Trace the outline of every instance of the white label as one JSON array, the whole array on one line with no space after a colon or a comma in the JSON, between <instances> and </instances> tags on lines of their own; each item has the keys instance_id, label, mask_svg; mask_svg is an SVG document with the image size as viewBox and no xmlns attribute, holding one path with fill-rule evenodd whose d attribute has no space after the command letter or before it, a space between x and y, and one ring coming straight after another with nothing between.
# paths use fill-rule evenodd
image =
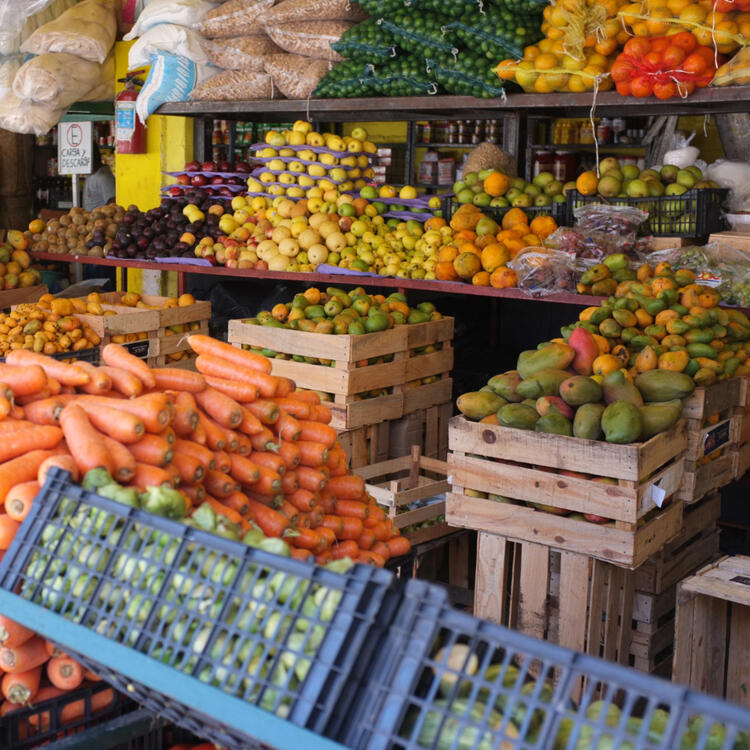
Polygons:
<instances>
[{"instance_id":1,"label":"white label","mask_svg":"<svg viewBox=\"0 0 750 750\"><path fill-rule=\"evenodd\" d=\"M63 175L86 174L92 174L92 157L93 151L92 122L67 122L58 124L58 172Z\"/></svg>"},{"instance_id":2,"label":"white label","mask_svg":"<svg viewBox=\"0 0 750 750\"><path fill-rule=\"evenodd\" d=\"M650 487L650 491L651 499L658 508L662 508L664 501L666 497L666 491L660 487L656 484L652 484Z\"/></svg>"}]
</instances>

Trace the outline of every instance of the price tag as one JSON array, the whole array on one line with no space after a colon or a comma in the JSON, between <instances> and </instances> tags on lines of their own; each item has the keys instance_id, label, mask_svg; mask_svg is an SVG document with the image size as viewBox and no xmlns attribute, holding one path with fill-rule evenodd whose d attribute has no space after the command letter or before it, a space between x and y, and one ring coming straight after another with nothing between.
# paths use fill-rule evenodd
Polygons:
<instances>
[{"instance_id":1,"label":"price tag","mask_svg":"<svg viewBox=\"0 0 750 750\"><path fill-rule=\"evenodd\" d=\"M662 508L664 501L666 497L666 491L657 485L659 483L655 483L649 486L650 494L650 499L658 508Z\"/></svg>"}]
</instances>

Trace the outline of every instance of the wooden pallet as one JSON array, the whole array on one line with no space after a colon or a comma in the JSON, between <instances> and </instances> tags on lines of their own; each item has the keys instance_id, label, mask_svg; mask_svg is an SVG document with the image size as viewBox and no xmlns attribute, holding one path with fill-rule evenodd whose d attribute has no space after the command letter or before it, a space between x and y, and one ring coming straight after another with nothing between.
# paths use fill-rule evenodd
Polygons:
<instances>
[{"instance_id":1,"label":"wooden pallet","mask_svg":"<svg viewBox=\"0 0 750 750\"><path fill-rule=\"evenodd\" d=\"M360 335L331 335L247 324L240 320L229 321L228 341L234 345L269 350L282 354L286 358L271 358L272 373L290 378L300 387L331 394L332 426L338 429L350 429L374 424L449 401L452 396L452 382L450 372L453 366L452 342L454 326L453 317L420 324L399 326L382 332ZM432 353L417 354L415 350L429 346L440 347ZM296 361L292 357L321 360L331 365ZM381 390L388 392L369 399L361 395ZM425 378L434 382L416 386L416 381ZM372 364L368 360L391 359Z\"/></svg>"},{"instance_id":2,"label":"wooden pallet","mask_svg":"<svg viewBox=\"0 0 750 750\"><path fill-rule=\"evenodd\" d=\"M501 535L520 541L529 541L568 551L596 557L629 568L638 567L680 532L683 503L674 500L661 509L656 505L654 488L658 485L666 500L675 494L682 479L686 441L686 427L684 421L642 444L619 445L477 423L456 416L449 426L449 464L453 487L447 501L447 521L453 525ZM518 502L544 503L548 507L600 516L612 521L602 525L534 509ZM505 497L509 502L499 502L465 495L464 488ZM595 466L600 476L617 480L617 485L598 481L585 473Z\"/></svg>"},{"instance_id":3,"label":"wooden pallet","mask_svg":"<svg viewBox=\"0 0 750 750\"><path fill-rule=\"evenodd\" d=\"M735 479L741 479L750 469L750 441L739 445L734 449L732 453L733 475Z\"/></svg>"},{"instance_id":4,"label":"wooden pallet","mask_svg":"<svg viewBox=\"0 0 750 750\"><path fill-rule=\"evenodd\" d=\"M699 570L697 574L682 581L677 588L676 630L672 680L690 686L700 691L724 697L728 700L750 708L750 556L728 556Z\"/></svg>"}]
</instances>

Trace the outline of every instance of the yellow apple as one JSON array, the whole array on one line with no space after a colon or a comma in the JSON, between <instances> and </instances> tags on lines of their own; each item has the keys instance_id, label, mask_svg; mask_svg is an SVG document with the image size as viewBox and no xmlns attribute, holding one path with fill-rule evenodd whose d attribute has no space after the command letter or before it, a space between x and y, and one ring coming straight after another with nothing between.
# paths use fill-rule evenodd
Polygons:
<instances>
[{"instance_id":1,"label":"yellow apple","mask_svg":"<svg viewBox=\"0 0 750 750\"><path fill-rule=\"evenodd\" d=\"M393 198L397 196L397 192L396 188L390 185L386 184L380 187L378 193L381 198Z\"/></svg>"},{"instance_id":2,"label":"yellow apple","mask_svg":"<svg viewBox=\"0 0 750 750\"><path fill-rule=\"evenodd\" d=\"M290 131L287 136L287 141L289 145L304 145L306 142L306 133L299 131Z\"/></svg>"},{"instance_id":3,"label":"yellow apple","mask_svg":"<svg viewBox=\"0 0 750 750\"><path fill-rule=\"evenodd\" d=\"M277 181L283 184L292 185L296 183L296 178L294 174L288 172L284 172L277 176Z\"/></svg>"},{"instance_id":4,"label":"yellow apple","mask_svg":"<svg viewBox=\"0 0 750 750\"><path fill-rule=\"evenodd\" d=\"M238 225L242 225L246 223L250 216L248 212L241 209L234 211L232 217Z\"/></svg>"},{"instance_id":5,"label":"yellow apple","mask_svg":"<svg viewBox=\"0 0 750 750\"><path fill-rule=\"evenodd\" d=\"M298 173L305 173L306 169L302 162L294 160L296 161L289 162L286 168L289 172Z\"/></svg>"},{"instance_id":6,"label":"yellow apple","mask_svg":"<svg viewBox=\"0 0 750 750\"><path fill-rule=\"evenodd\" d=\"M285 238L278 244L279 252L283 255L290 257L296 256L300 249L298 242L292 238Z\"/></svg>"},{"instance_id":7,"label":"yellow apple","mask_svg":"<svg viewBox=\"0 0 750 750\"><path fill-rule=\"evenodd\" d=\"M367 140L362 143L362 150L367 153L372 154L377 154L377 146L373 143Z\"/></svg>"},{"instance_id":8,"label":"yellow apple","mask_svg":"<svg viewBox=\"0 0 750 750\"><path fill-rule=\"evenodd\" d=\"M285 157L291 157L295 155L295 153L294 149L290 148L283 148L279 150L279 155Z\"/></svg>"},{"instance_id":9,"label":"yellow apple","mask_svg":"<svg viewBox=\"0 0 750 750\"><path fill-rule=\"evenodd\" d=\"M259 176L261 182L266 183L276 182L276 177L269 171L263 171Z\"/></svg>"},{"instance_id":10,"label":"yellow apple","mask_svg":"<svg viewBox=\"0 0 750 750\"><path fill-rule=\"evenodd\" d=\"M276 226L272 232L271 236L271 240L278 245L282 240L292 237L291 231L289 227L283 226Z\"/></svg>"},{"instance_id":11,"label":"yellow apple","mask_svg":"<svg viewBox=\"0 0 750 750\"><path fill-rule=\"evenodd\" d=\"M326 169L322 165L318 164L310 164L307 168L307 172L310 176L315 177L322 177L326 175Z\"/></svg>"},{"instance_id":12,"label":"yellow apple","mask_svg":"<svg viewBox=\"0 0 750 750\"><path fill-rule=\"evenodd\" d=\"M310 150L306 149L305 150L301 150L297 152L297 156L300 160L309 161L316 161L316 153Z\"/></svg>"},{"instance_id":13,"label":"yellow apple","mask_svg":"<svg viewBox=\"0 0 750 750\"><path fill-rule=\"evenodd\" d=\"M340 167L336 167L329 170L328 173L329 178L334 181L339 182L346 180L347 176L347 171Z\"/></svg>"},{"instance_id":14,"label":"yellow apple","mask_svg":"<svg viewBox=\"0 0 750 750\"><path fill-rule=\"evenodd\" d=\"M334 187L329 189L325 189L323 196L324 200L328 202L335 202L339 199L339 194L338 190Z\"/></svg>"},{"instance_id":15,"label":"yellow apple","mask_svg":"<svg viewBox=\"0 0 750 750\"><path fill-rule=\"evenodd\" d=\"M293 123L292 130L296 132L300 132L305 134L309 133L312 129L312 125L309 121L298 120Z\"/></svg>"},{"instance_id":16,"label":"yellow apple","mask_svg":"<svg viewBox=\"0 0 750 750\"><path fill-rule=\"evenodd\" d=\"M286 140L282 134L275 130L271 130L266 133L265 137L265 141L268 145L277 147L284 146L286 142Z\"/></svg>"},{"instance_id":17,"label":"yellow apple","mask_svg":"<svg viewBox=\"0 0 750 750\"><path fill-rule=\"evenodd\" d=\"M281 196L285 195L285 188L281 185L271 185L267 187L267 191L270 195Z\"/></svg>"},{"instance_id":18,"label":"yellow apple","mask_svg":"<svg viewBox=\"0 0 750 750\"><path fill-rule=\"evenodd\" d=\"M359 140L352 138L349 142L346 147L347 151L351 153L357 153L362 151L362 144Z\"/></svg>"},{"instance_id":19,"label":"yellow apple","mask_svg":"<svg viewBox=\"0 0 750 750\"><path fill-rule=\"evenodd\" d=\"M305 198L305 191L301 187L297 186L293 186L286 189L286 195L291 198Z\"/></svg>"},{"instance_id":20,"label":"yellow apple","mask_svg":"<svg viewBox=\"0 0 750 750\"><path fill-rule=\"evenodd\" d=\"M339 231L334 231L325 238L325 244L329 251L334 252L340 252L347 244L345 236Z\"/></svg>"},{"instance_id":21,"label":"yellow apple","mask_svg":"<svg viewBox=\"0 0 750 750\"><path fill-rule=\"evenodd\" d=\"M315 185L316 181L309 176L305 174L300 174L297 179L298 184L303 187L310 187Z\"/></svg>"},{"instance_id":22,"label":"yellow apple","mask_svg":"<svg viewBox=\"0 0 750 750\"><path fill-rule=\"evenodd\" d=\"M338 164L339 161L337 157L332 154L326 153L320 153L317 160L321 163L329 166Z\"/></svg>"},{"instance_id":23,"label":"yellow apple","mask_svg":"<svg viewBox=\"0 0 750 750\"><path fill-rule=\"evenodd\" d=\"M325 141L320 133L313 131L306 133L306 144L312 146L321 147L325 146Z\"/></svg>"},{"instance_id":24,"label":"yellow apple","mask_svg":"<svg viewBox=\"0 0 750 750\"><path fill-rule=\"evenodd\" d=\"M342 166L355 167L357 166L357 156L348 156L340 158L340 163Z\"/></svg>"},{"instance_id":25,"label":"yellow apple","mask_svg":"<svg viewBox=\"0 0 750 750\"><path fill-rule=\"evenodd\" d=\"M307 249L307 255L310 263L314 266L325 263L328 258L329 252L325 246L321 244L315 244Z\"/></svg>"},{"instance_id":26,"label":"yellow apple","mask_svg":"<svg viewBox=\"0 0 750 750\"><path fill-rule=\"evenodd\" d=\"M351 134L352 138L362 142L367 140L368 136L366 129L360 126L352 128Z\"/></svg>"},{"instance_id":27,"label":"yellow apple","mask_svg":"<svg viewBox=\"0 0 750 750\"><path fill-rule=\"evenodd\" d=\"M298 235L297 240L300 247L307 250L314 245L320 243L321 237L316 230L308 226L307 228Z\"/></svg>"},{"instance_id":28,"label":"yellow apple","mask_svg":"<svg viewBox=\"0 0 750 750\"><path fill-rule=\"evenodd\" d=\"M247 202L244 196L234 196L231 201L231 208L235 211L245 208L247 206Z\"/></svg>"},{"instance_id":29,"label":"yellow apple","mask_svg":"<svg viewBox=\"0 0 750 750\"><path fill-rule=\"evenodd\" d=\"M271 160L265 164L265 168L269 170L277 171L281 171L285 170L286 166L284 161L280 159L276 158Z\"/></svg>"},{"instance_id":30,"label":"yellow apple","mask_svg":"<svg viewBox=\"0 0 750 750\"><path fill-rule=\"evenodd\" d=\"M262 158L274 157L278 156L278 152L274 149L269 147L265 147L259 152L258 156Z\"/></svg>"},{"instance_id":31,"label":"yellow apple","mask_svg":"<svg viewBox=\"0 0 750 750\"><path fill-rule=\"evenodd\" d=\"M220 231L227 235L229 235L238 228L239 225L232 216L228 214L224 214L219 220L219 227Z\"/></svg>"},{"instance_id":32,"label":"yellow apple","mask_svg":"<svg viewBox=\"0 0 750 750\"><path fill-rule=\"evenodd\" d=\"M263 183L258 180L254 178L250 178L247 180L248 192L264 192L264 187Z\"/></svg>"}]
</instances>

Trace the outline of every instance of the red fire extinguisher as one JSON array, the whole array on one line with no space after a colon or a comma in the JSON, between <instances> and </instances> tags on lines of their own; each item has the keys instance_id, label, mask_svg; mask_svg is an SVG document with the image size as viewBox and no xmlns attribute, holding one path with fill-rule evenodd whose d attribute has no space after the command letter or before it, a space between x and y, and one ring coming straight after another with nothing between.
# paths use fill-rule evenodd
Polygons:
<instances>
[{"instance_id":1,"label":"red fire extinguisher","mask_svg":"<svg viewBox=\"0 0 750 750\"><path fill-rule=\"evenodd\" d=\"M135 76L145 73L142 69L128 73L125 78L118 80L126 85L115 100L116 151L121 154L140 154L146 152L146 129L137 116L135 107L140 87L143 85L143 81Z\"/></svg>"}]
</instances>

